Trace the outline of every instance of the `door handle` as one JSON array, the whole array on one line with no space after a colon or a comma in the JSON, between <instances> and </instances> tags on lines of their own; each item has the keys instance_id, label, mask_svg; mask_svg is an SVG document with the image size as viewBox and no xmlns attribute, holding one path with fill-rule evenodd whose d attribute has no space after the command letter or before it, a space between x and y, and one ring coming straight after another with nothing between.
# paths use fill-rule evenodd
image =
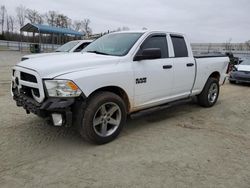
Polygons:
<instances>
[{"instance_id":1,"label":"door handle","mask_svg":"<svg viewBox=\"0 0 250 188\"><path fill-rule=\"evenodd\" d=\"M188 67L194 66L194 63L189 63L185 65Z\"/></svg>"},{"instance_id":2,"label":"door handle","mask_svg":"<svg viewBox=\"0 0 250 188\"><path fill-rule=\"evenodd\" d=\"M172 65L163 65L163 69L171 69L172 67Z\"/></svg>"}]
</instances>

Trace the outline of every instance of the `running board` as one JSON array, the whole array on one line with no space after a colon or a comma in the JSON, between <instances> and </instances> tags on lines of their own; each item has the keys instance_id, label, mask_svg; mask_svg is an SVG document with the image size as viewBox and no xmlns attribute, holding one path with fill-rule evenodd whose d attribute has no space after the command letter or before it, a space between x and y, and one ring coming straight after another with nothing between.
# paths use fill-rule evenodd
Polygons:
<instances>
[{"instance_id":1,"label":"running board","mask_svg":"<svg viewBox=\"0 0 250 188\"><path fill-rule=\"evenodd\" d=\"M179 104L184 104L188 102L192 101L192 98L188 97L190 98L187 98L179 100L172 102L171 102L161 105L154 107L148 108L144 110L141 110L137 112L134 112L130 114L131 119L133 119L143 116L148 115L154 112L160 111L171 107L174 106L181 105Z\"/></svg>"}]
</instances>

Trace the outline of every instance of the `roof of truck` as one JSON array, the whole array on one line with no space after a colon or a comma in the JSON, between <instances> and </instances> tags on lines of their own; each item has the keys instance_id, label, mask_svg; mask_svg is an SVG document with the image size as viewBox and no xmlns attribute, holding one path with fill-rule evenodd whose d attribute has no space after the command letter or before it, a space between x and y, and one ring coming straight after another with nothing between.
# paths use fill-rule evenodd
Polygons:
<instances>
[{"instance_id":1,"label":"roof of truck","mask_svg":"<svg viewBox=\"0 0 250 188\"><path fill-rule=\"evenodd\" d=\"M89 40L84 39L82 40L73 40L71 41L84 42L93 42L93 40L87 39Z\"/></svg>"},{"instance_id":2,"label":"roof of truck","mask_svg":"<svg viewBox=\"0 0 250 188\"><path fill-rule=\"evenodd\" d=\"M166 31L162 30L130 30L126 31L119 31L114 33L167 33L179 35L185 35L183 33L175 32Z\"/></svg>"}]
</instances>

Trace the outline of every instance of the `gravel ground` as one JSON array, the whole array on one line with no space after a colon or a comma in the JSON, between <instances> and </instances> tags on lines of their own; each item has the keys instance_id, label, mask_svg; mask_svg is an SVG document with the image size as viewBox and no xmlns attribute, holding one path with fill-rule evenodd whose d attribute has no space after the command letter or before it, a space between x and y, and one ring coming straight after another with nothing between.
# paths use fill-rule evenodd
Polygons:
<instances>
[{"instance_id":1,"label":"gravel ground","mask_svg":"<svg viewBox=\"0 0 250 188\"><path fill-rule=\"evenodd\" d=\"M248 85L235 85L225 84L221 89L221 93L218 102L213 108L205 109L193 103L184 104L143 117L133 120L129 120L122 133L116 140L108 144L100 146L91 145L82 140L78 133L72 129L53 127L48 125L41 119L33 115L26 115L24 110L16 107L10 96L9 89L10 67L16 63L22 55L18 52L0 52L0 143L0 187L127 187L238 187L250 188L250 97Z\"/></svg>"}]
</instances>

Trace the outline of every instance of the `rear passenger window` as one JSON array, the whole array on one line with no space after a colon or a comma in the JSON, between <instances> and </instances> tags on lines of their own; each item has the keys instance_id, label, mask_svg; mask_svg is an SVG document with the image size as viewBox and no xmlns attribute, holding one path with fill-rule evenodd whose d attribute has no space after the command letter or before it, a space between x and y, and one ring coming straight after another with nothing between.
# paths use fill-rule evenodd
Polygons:
<instances>
[{"instance_id":1,"label":"rear passenger window","mask_svg":"<svg viewBox=\"0 0 250 188\"><path fill-rule=\"evenodd\" d=\"M181 36L179 36L171 35L171 38L173 45L175 56L176 57L188 57L188 52L186 44L184 38Z\"/></svg>"},{"instance_id":2,"label":"rear passenger window","mask_svg":"<svg viewBox=\"0 0 250 188\"><path fill-rule=\"evenodd\" d=\"M161 51L161 56L162 54L161 58L167 58L169 57L168 53L168 49L166 36L162 35L157 35L153 36L147 39L143 44L138 54L142 54L142 52L144 49L153 48L159 48Z\"/></svg>"}]
</instances>

